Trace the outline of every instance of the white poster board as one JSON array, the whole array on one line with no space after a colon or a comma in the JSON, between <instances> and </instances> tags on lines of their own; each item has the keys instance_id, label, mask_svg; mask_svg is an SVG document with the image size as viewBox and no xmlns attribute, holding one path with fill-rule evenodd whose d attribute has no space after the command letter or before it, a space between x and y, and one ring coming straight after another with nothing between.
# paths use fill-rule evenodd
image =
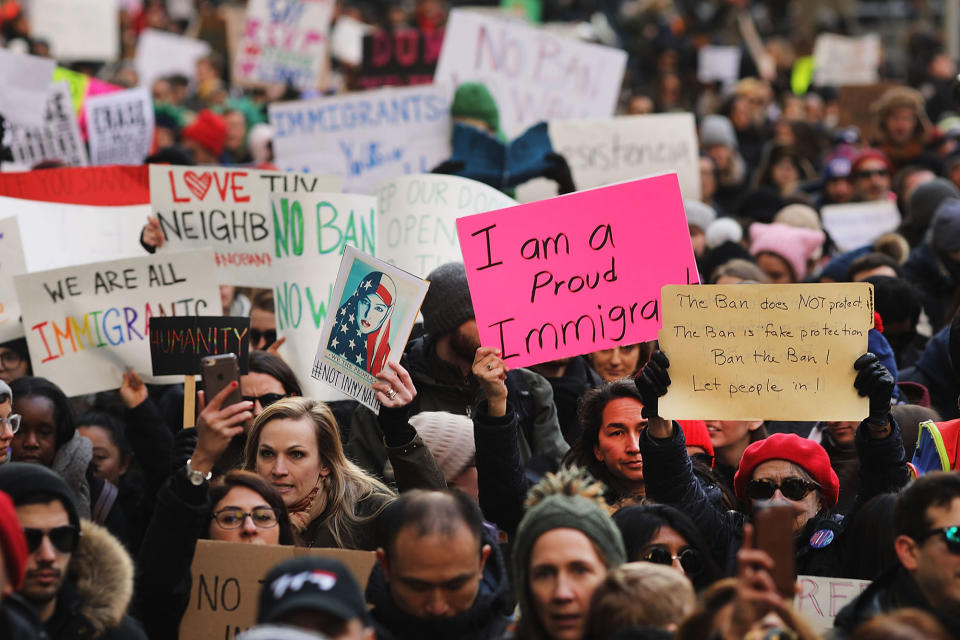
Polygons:
<instances>
[{"instance_id":1,"label":"white poster board","mask_svg":"<svg viewBox=\"0 0 960 640\"><path fill-rule=\"evenodd\" d=\"M865 590L870 583L869 581L844 578L829 578L801 575L796 578L802 592L794 598L794 608L805 620L813 625L814 630L821 633L833 628L835 616L842 608L851 602Z\"/></svg>"},{"instance_id":2,"label":"white poster board","mask_svg":"<svg viewBox=\"0 0 960 640\"><path fill-rule=\"evenodd\" d=\"M134 368L146 381L171 384L183 379L177 376L152 377L148 325L150 316L173 315L212 315L220 311L219 289L216 282L212 251L208 249L89 264L21 275L14 278L34 374L54 380L69 397L119 388L125 368Z\"/></svg>"},{"instance_id":3,"label":"white poster board","mask_svg":"<svg viewBox=\"0 0 960 640\"><path fill-rule=\"evenodd\" d=\"M449 91L432 85L398 88L387 88L313 100L271 104L269 108L270 121L275 130L273 142L277 167L291 171L338 175L343 177L343 189L347 192L368 194L377 183L405 174L426 173L450 156Z\"/></svg>"},{"instance_id":4,"label":"white poster board","mask_svg":"<svg viewBox=\"0 0 960 640\"><path fill-rule=\"evenodd\" d=\"M210 47L207 42L168 32L152 29L146 29L139 35L134 63L137 71L140 86L150 88L153 82L160 77L173 74L181 74L192 80L196 74L196 61L210 53Z\"/></svg>"},{"instance_id":5,"label":"white poster board","mask_svg":"<svg viewBox=\"0 0 960 640\"><path fill-rule=\"evenodd\" d=\"M150 92L142 87L101 95L88 97L85 104L85 110L90 149L91 165L141 165L152 149L154 128L154 114Z\"/></svg>"},{"instance_id":6,"label":"white poster board","mask_svg":"<svg viewBox=\"0 0 960 640\"><path fill-rule=\"evenodd\" d=\"M0 218L0 343L19 338L24 336L23 324L20 320L20 307L17 298L13 279L26 271L25 259L16 217Z\"/></svg>"},{"instance_id":7,"label":"white poster board","mask_svg":"<svg viewBox=\"0 0 960 640\"><path fill-rule=\"evenodd\" d=\"M30 28L32 36L45 40L49 43L53 57L59 60L112 61L119 58L120 44L119 0L30 0Z\"/></svg>"},{"instance_id":8,"label":"white poster board","mask_svg":"<svg viewBox=\"0 0 960 640\"><path fill-rule=\"evenodd\" d=\"M485 84L491 92L498 106L500 127L508 136L514 137L537 122L577 118L596 118L613 116L616 107L628 55L623 50L560 37L515 21L454 9L449 14L443 45L434 77L435 83L448 86L452 94L461 83L475 81Z\"/></svg>"},{"instance_id":9,"label":"white poster board","mask_svg":"<svg viewBox=\"0 0 960 640\"><path fill-rule=\"evenodd\" d=\"M40 126L19 125L12 122L9 132L9 145L15 162L29 168L45 160L60 160L71 166L86 166L88 162L86 148L82 139L67 83L62 81L50 84L44 115L44 124Z\"/></svg>"},{"instance_id":10,"label":"white poster board","mask_svg":"<svg viewBox=\"0 0 960 640\"><path fill-rule=\"evenodd\" d=\"M703 45L698 51L698 63L697 78L700 82L707 83L719 81L726 87L730 86L738 80L739 76L742 52L741 48L737 46Z\"/></svg>"},{"instance_id":11,"label":"white poster board","mask_svg":"<svg viewBox=\"0 0 960 640\"><path fill-rule=\"evenodd\" d=\"M684 199L700 199L699 151L694 116L689 113L621 116L605 119L552 121L549 125L549 134L554 150L566 158L572 173L574 183L578 190L582 190L663 173L677 173ZM555 182L544 179L536 179L517 188L517 199L521 202L530 202L556 196L558 187Z\"/></svg>"},{"instance_id":12,"label":"white poster board","mask_svg":"<svg viewBox=\"0 0 960 640\"><path fill-rule=\"evenodd\" d=\"M814 85L825 86L870 85L878 82L878 69L881 62L881 42L878 34L872 33L854 37L825 33L817 37L814 48Z\"/></svg>"},{"instance_id":13,"label":"white poster board","mask_svg":"<svg viewBox=\"0 0 960 640\"><path fill-rule=\"evenodd\" d=\"M5 118L22 124L39 126L43 125L48 88L56 65L54 59L15 53L6 49L0 49L0 87L4 87L0 94L0 114Z\"/></svg>"},{"instance_id":14,"label":"white poster board","mask_svg":"<svg viewBox=\"0 0 960 640\"><path fill-rule=\"evenodd\" d=\"M847 251L859 248L872 243L883 234L895 231L900 227L901 219L896 203L890 200L875 201L832 205L826 205L821 208L821 217L823 226L841 251Z\"/></svg>"}]
</instances>

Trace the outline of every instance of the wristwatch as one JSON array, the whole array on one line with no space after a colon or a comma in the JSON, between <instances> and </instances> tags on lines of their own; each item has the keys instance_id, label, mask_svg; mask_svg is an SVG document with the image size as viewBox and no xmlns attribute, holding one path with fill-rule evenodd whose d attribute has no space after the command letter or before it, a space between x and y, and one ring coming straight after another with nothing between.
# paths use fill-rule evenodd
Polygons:
<instances>
[{"instance_id":1,"label":"wristwatch","mask_svg":"<svg viewBox=\"0 0 960 640\"><path fill-rule=\"evenodd\" d=\"M195 486L199 486L210 480L212 476L212 471L204 474L202 472L192 469L190 463L192 459L188 459L186 466L186 472L189 482Z\"/></svg>"}]
</instances>

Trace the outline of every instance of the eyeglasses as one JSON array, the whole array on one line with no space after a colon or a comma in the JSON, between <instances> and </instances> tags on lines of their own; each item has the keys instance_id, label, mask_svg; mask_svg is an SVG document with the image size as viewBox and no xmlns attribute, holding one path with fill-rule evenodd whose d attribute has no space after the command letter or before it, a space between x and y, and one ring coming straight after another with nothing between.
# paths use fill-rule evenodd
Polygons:
<instances>
[{"instance_id":1,"label":"eyeglasses","mask_svg":"<svg viewBox=\"0 0 960 640\"><path fill-rule=\"evenodd\" d=\"M675 560L679 560L681 566L686 574L690 576L698 575L703 569L703 563L699 552L690 547L685 548L677 555L672 555L666 548L657 546L652 548L643 555L642 560L653 563L670 566Z\"/></svg>"},{"instance_id":2,"label":"eyeglasses","mask_svg":"<svg viewBox=\"0 0 960 640\"><path fill-rule=\"evenodd\" d=\"M262 331L258 329L251 328L249 331L250 339L250 344L255 345L260 344L261 339L263 339L267 346L272 345L277 339L277 332L273 329Z\"/></svg>"},{"instance_id":3,"label":"eyeglasses","mask_svg":"<svg viewBox=\"0 0 960 640\"><path fill-rule=\"evenodd\" d=\"M262 407L265 408L285 397L285 394L269 393L258 396L242 396L243 400L253 403L259 401Z\"/></svg>"},{"instance_id":4,"label":"eyeglasses","mask_svg":"<svg viewBox=\"0 0 960 640\"><path fill-rule=\"evenodd\" d=\"M274 509L269 507L257 507L250 512L246 512L238 508L225 508L213 514L213 517L219 526L224 529L233 529L241 527L244 523L247 516L251 517L254 524L257 528L272 528L278 524L278 520L277 515Z\"/></svg>"},{"instance_id":5,"label":"eyeglasses","mask_svg":"<svg viewBox=\"0 0 960 640\"><path fill-rule=\"evenodd\" d=\"M0 353L0 361L4 368L11 368L19 366L23 359L21 355L14 351L8 350Z\"/></svg>"},{"instance_id":6,"label":"eyeglasses","mask_svg":"<svg viewBox=\"0 0 960 640\"><path fill-rule=\"evenodd\" d=\"M884 177L889 175L889 171L886 169L874 169L872 170L859 170L853 173L853 178L867 178L875 176L882 176Z\"/></svg>"},{"instance_id":7,"label":"eyeglasses","mask_svg":"<svg viewBox=\"0 0 960 640\"><path fill-rule=\"evenodd\" d=\"M925 532L923 535L915 539L919 544L927 539L936 535L942 535L944 541L948 549L951 553L960 555L960 527L955 526L940 528Z\"/></svg>"},{"instance_id":8,"label":"eyeglasses","mask_svg":"<svg viewBox=\"0 0 960 640\"><path fill-rule=\"evenodd\" d=\"M751 480L747 485L747 492L750 498L756 500L768 500L772 498L778 488L785 498L794 501L800 501L813 490L819 489L818 485L798 477L790 477L784 479L778 484L768 479Z\"/></svg>"},{"instance_id":9,"label":"eyeglasses","mask_svg":"<svg viewBox=\"0 0 960 640\"><path fill-rule=\"evenodd\" d=\"M72 553L77 548L81 534L79 528L71 525L65 525L47 530L24 527L23 530L30 553L35 552L41 545L44 537L48 538L53 546L61 553Z\"/></svg>"},{"instance_id":10,"label":"eyeglasses","mask_svg":"<svg viewBox=\"0 0 960 640\"><path fill-rule=\"evenodd\" d=\"M5 418L0 417L0 425L8 425L12 433L16 434L19 429L21 421L21 416L18 414L12 414Z\"/></svg>"}]
</instances>

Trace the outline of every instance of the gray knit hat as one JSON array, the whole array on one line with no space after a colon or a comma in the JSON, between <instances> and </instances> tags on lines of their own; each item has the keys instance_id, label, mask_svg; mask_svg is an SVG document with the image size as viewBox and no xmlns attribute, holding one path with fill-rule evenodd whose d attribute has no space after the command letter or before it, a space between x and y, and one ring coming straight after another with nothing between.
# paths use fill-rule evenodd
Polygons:
<instances>
[{"instance_id":1,"label":"gray knit hat","mask_svg":"<svg viewBox=\"0 0 960 640\"><path fill-rule=\"evenodd\" d=\"M704 150L714 146L726 146L735 149L738 147L738 142L734 128L731 122L727 117L720 115L708 115L702 121L700 135L700 148Z\"/></svg>"},{"instance_id":2,"label":"gray knit hat","mask_svg":"<svg viewBox=\"0 0 960 640\"><path fill-rule=\"evenodd\" d=\"M947 198L940 205L935 212L930 229L932 246L939 253L947 253L960 250L960 198Z\"/></svg>"},{"instance_id":3,"label":"gray knit hat","mask_svg":"<svg viewBox=\"0 0 960 640\"><path fill-rule=\"evenodd\" d=\"M436 460L447 482L450 483L473 463L476 451L472 418L441 411L417 413L408 420L421 437Z\"/></svg>"},{"instance_id":4,"label":"gray knit hat","mask_svg":"<svg viewBox=\"0 0 960 640\"><path fill-rule=\"evenodd\" d=\"M939 177L921 184L915 188L908 199L907 212L907 219L919 229L925 229L932 219L937 209L945 199L960 197L960 191L950 180Z\"/></svg>"},{"instance_id":5,"label":"gray knit hat","mask_svg":"<svg viewBox=\"0 0 960 640\"><path fill-rule=\"evenodd\" d=\"M434 337L439 337L458 327L475 316L466 275L464 263L447 263L433 270L426 278L430 284L421 310L424 320L424 331Z\"/></svg>"},{"instance_id":6,"label":"gray knit hat","mask_svg":"<svg viewBox=\"0 0 960 640\"><path fill-rule=\"evenodd\" d=\"M689 226L694 226L705 232L711 223L716 219L717 215L713 207L707 204L697 200L683 200L684 208L687 220Z\"/></svg>"}]
</instances>

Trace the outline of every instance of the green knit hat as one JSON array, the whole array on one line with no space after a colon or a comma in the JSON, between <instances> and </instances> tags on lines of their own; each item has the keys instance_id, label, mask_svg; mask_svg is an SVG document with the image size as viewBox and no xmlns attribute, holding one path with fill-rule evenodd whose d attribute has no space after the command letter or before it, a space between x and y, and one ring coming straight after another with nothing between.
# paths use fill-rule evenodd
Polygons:
<instances>
[{"instance_id":1,"label":"green knit hat","mask_svg":"<svg viewBox=\"0 0 960 640\"><path fill-rule=\"evenodd\" d=\"M551 530L562 528L576 529L587 536L600 552L610 569L626 562L626 553L621 534L608 513L603 498L603 484L595 481L586 470L575 467L563 468L556 474L549 474L538 484L531 489L527 499L527 510L518 527L513 543L512 566L522 625L528 628L541 626L528 592L528 569L532 550L539 537Z\"/></svg>"},{"instance_id":2,"label":"green knit hat","mask_svg":"<svg viewBox=\"0 0 960 640\"><path fill-rule=\"evenodd\" d=\"M492 131L499 132L499 111L493 96L484 84L477 82L468 82L460 85L455 94L451 108L451 117L456 118L473 118L484 122L489 125Z\"/></svg>"}]
</instances>

